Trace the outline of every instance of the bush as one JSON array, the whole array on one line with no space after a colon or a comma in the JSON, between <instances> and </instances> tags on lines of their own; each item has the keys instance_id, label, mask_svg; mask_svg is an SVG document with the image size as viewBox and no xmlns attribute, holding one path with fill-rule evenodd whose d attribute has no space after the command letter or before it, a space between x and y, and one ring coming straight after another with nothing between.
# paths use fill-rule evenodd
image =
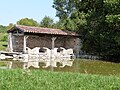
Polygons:
<instances>
[{"instance_id":1,"label":"bush","mask_svg":"<svg viewBox=\"0 0 120 90\"><path fill-rule=\"evenodd\" d=\"M4 41L5 42L6 41L7 43L8 38L8 34L6 33L0 33L0 41Z\"/></svg>"}]
</instances>

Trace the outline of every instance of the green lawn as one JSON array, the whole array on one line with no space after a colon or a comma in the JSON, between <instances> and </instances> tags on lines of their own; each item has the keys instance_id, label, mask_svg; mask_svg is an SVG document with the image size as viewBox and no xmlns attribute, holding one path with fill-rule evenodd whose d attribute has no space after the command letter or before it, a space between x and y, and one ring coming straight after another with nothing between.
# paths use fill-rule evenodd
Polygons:
<instances>
[{"instance_id":1,"label":"green lawn","mask_svg":"<svg viewBox=\"0 0 120 90\"><path fill-rule=\"evenodd\" d=\"M39 70L35 70L27 71L19 69L10 69L6 70L0 70L0 90L120 90L120 77L112 76L105 76L93 75L85 74L75 73L65 72L67 73L59 72L54 72Z\"/></svg>"}]
</instances>

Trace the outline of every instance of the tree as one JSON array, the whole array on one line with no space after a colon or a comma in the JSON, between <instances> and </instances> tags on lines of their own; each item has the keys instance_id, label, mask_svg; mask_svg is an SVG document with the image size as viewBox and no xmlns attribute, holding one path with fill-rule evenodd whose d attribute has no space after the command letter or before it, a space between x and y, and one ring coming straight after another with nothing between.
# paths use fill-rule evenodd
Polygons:
<instances>
[{"instance_id":1,"label":"tree","mask_svg":"<svg viewBox=\"0 0 120 90\"><path fill-rule=\"evenodd\" d=\"M65 30L67 26L75 26L73 27L75 28L70 28L70 30L73 30L79 33L83 42L83 51L85 51L91 54L99 55L105 59L116 59L120 58L119 54L120 52L120 13L120 1L118 0L54 0L54 4L53 6L57 11L56 16L58 16L60 20L64 23L63 21L67 21L67 23L68 24L64 24L63 25ZM71 24L69 24L69 21L66 20L70 20L70 23Z\"/></svg>"},{"instance_id":2,"label":"tree","mask_svg":"<svg viewBox=\"0 0 120 90\"><path fill-rule=\"evenodd\" d=\"M7 32L6 27L7 26L0 25L0 33L4 33Z\"/></svg>"},{"instance_id":3,"label":"tree","mask_svg":"<svg viewBox=\"0 0 120 90\"><path fill-rule=\"evenodd\" d=\"M62 28L65 29L74 31L78 32L77 31L80 32L78 30L80 29L78 28L85 26L87 24L86 21L85 17L86 17L85 13L81 12L78 12L77 8L76 7L74 2L76 1L74 0L54 0L54 3L53 8L55 8L57 12L56 15L57 16L59 17L60 21L62 24Z\"/></svg>"},{"instance_id":4,"label":"tree","mask_svg":"<svg viewBox=\"0 0 120 90\"><path fill-rule=\"evenodd\" d=\"M41 20L40 25L41 27L45 27L49 28L53 27L53 19L48 16L46 16Z\"/></svg>"},{"instance_id":5,"label":"tree","mask_svg":"<svg viewBox=\"0 0 120 90\"><path fill-rule=\"evenodd\" d=\"M36 23L38 22L32 19L26 18L22 18L24 19L21 19L18 21L17 22L18 25L22 25L31 26L38 26L40 24Z\"/></svg>"},{"instance_id":6,"label":"tree","mask_svg":"<svg viewBox=\"0 0 120 90\"><path fill-rule=\"evenodd\" d=\"M9 24L6 28L7 30L11 29L14 25L13 23L9 23Z\"/></svg>"}]
</instances>

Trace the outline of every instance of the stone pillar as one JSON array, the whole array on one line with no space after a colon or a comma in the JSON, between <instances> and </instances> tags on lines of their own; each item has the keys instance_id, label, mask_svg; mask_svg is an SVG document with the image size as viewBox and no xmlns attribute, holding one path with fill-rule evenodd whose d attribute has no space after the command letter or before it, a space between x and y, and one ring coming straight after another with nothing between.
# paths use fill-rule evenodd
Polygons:
<instances>
[{"instance_id":1,"label":"stone pillar","mask_svg":"<svg viewBox=\"0 0 120 90\"><path fill-rule=\"evenodd\" d=\"M28 36L24 35L24 39L23 50L25 54L26 52L26 45Z\"/></svg>"},{"instance_id":2,"label":"stone pillar","mask_svg":"<svg viewBox=\"0 0 120 90\"><path fill-rule=\"evenodd\" d=\"M12 33L9 33L8 38L8 46L9 52L13 52L13 44L12 37Z\"/></svg>"},{"instance_id":3,"label":"stone pillar","mask_svg":"<svg viewBox=\"0 0 120 90\"><path fill-rule=\"evenodd\" d=\"M82 45L81 40L82 39L78 38L76 40L76 58L78 58L81 51Z\"/></svg>"},{"instance_id":4,"label":"stone pillar","mask_svg":"<svg viewBox=\"0 0 120 90\"><path fill-rule=\"evenodd\" d=\"M51 64L51 71L54 71L54 69L52 65L54 62L54 55L53 50L55 46L55 43L56 37L52 37L51 40L52 40L52 44L51 55L50 66Z\"/></svg>"}]
</instances>

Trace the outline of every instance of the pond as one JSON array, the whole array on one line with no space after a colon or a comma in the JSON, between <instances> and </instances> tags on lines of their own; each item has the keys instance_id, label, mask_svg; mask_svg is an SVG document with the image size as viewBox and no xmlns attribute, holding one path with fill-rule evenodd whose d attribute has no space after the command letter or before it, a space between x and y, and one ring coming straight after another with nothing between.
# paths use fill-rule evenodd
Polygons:
<instances>
[{"instance_id":1,"label":"pond","mask_svg":"<svg viewBox=\"0 0 120 90\"><path fill-rule=\"evenodd\" d=\"M119 76L120 74L120 68L119 70L120 66L120 63L115 63L103 61L97 60L93 60L81 59L77 59L73 61L73 65L71 66L66 66L62 68L60 66L62 65L59 63L57 63L57 67L51 68L50 66L46 68L44 68L42 67L46 65L43 63L41 63L39 64L40 68L36 68L38 69L31 67L28 69L32 69L41 70L45 70L52 71L50 70L57 72L66 72L81 73L91 74L106 75L114 75ZM25 63L17 61L12 61L13 65L12 64L12 68L22 68L22 65ZM8 67L6 67L9 63L10 61L11 63L11 60L5 60L0 62L1 69L4 69Z\"/></svg>"},{"instance_id":2,"label":"pond","mask_svg":"<svg viewBox=\"0 0 120 90\"><path fill-rule=\"evenodd\" d=\"M91 74L106 75L114 75L119 76L120 74L120 68L119 70L120 66L120 63L115 63L103 61L97 60L92 60L78 59L79 60L75 60L72 67L67 67L67 66L62 69L63 68L55 68L55 71L60 71L69 72L73 72L82 73Z\"/></svg>"}]
</instances>

